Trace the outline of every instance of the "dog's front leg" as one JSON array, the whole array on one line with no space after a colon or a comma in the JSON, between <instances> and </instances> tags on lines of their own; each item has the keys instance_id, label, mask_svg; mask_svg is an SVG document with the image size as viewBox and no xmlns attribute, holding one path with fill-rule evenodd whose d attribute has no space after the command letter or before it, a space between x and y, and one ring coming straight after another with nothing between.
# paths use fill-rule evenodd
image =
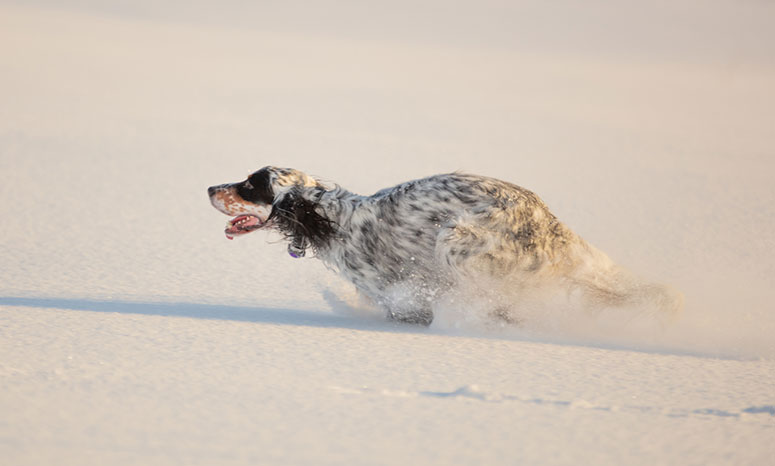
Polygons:
<instances>
[{"instance_id":1,"label":"dog's front leg","mask_svg":"<svg viewBox=\"0 0 775 466\"><path fill-rule=\"evenodd\" d=\"M434 316L432 311L429 307L425 308L419 308L403 309L392 307L387 310L387 319L409 324L428 326L432 323Z\"/></svg>"}]
</instances>

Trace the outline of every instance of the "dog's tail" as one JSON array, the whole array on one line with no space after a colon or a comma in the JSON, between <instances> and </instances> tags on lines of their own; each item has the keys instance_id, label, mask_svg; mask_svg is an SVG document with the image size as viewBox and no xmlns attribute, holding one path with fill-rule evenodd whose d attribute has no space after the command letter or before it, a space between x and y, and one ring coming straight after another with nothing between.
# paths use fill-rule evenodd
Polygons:
<instances>
[{"instance_id":1,"label":"dog's tail","mask_svg":"<svg viewBox=\"0 0 775 466\"><path fill-rule=\"evenodd\" d=\"M570 277L573 287L580 290L585 308L594 311L610 308L633 308L637 311L653 315L665 323L672 321L680 314L684 305L684 296L671 286L647 281L635 275L628 270L616 264L604 253L585 243L581 245L587 260L581 261Z\"/></svg>"}]
</instances>

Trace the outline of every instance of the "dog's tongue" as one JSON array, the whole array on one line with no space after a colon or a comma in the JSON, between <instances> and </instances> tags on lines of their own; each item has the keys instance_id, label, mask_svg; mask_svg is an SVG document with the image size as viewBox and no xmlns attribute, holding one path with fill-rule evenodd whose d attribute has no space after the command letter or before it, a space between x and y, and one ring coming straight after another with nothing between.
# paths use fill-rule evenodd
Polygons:
<instances>
[{"instance_id":1,"label":"dog's tongue","mask_svg":"<svg viewBox=\"0 0 775 466\"><path fill-rule=\"evenodd\" d=\"M226 227L225 232L227 239L232 240L236 236L251 232L261 227L261 222L259 218L251 215L240 215L230 220Z\"/></svg>"}]
</instances>

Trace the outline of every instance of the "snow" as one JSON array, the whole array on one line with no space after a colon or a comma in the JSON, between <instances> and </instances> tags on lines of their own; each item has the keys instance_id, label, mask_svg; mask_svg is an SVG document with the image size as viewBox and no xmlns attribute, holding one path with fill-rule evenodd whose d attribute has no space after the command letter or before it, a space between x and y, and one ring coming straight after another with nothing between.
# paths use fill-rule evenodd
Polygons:
<instances>
[{"instance_id":1,"label":"snow","mask_svg":"<svg viewBox=\"0 0 775 466\"><path fill-rule=\"evenodd\" d=\"M40 2L0 4L0 389L0 456L6 464L768 464L775 462L775 315L775 259L772 124L775 119L775 7L765 2L584 2L384 2L242 4L238 2ZM224 216L208 205L206 186L237 180L266 164L295 167L365 194L416 177L459 169L512 181L537 192L566 224L618 262L651 279L670 284L685 293L687 307L676 322L663 325L619 315L561 316L540 329L475 325L464 319L441 318L428 329L392 324L354 297L352 288L314 259L291 259L280 239L258 232L233 242L223 239Z\"/></svg>"}]
</instances>

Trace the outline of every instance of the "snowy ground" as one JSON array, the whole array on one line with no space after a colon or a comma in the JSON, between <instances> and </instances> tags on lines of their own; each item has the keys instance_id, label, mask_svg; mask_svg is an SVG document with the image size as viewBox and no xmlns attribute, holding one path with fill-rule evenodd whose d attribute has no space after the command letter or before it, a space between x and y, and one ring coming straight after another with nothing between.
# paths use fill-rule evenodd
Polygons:
<instances>
[{"instance_id":1,"label":"snowy ground","mask_svg":"<svg viewBox=\"0 0 775 466\"><path fill-rule=\"evenodd\" d=\"M754 1L576 2L342 2L324 7L321 2L246 6L238 2L54 2L0 2L0 342L0 463L13 464L771 464L775 461L775 286L775 191L772 187L775 104L775 5ZM665 329L616 323L603 316L534 332L516 328L482 329L447 320L424 329L389 324L367 308L351 308L353 290L313 259L291 260L277 239L258 233L231 243L223 238L224 217L209 206L204 189L213 184L235 180L268 163L299 168L364 193L419 176L459 169L506 179L536 191L562 220L621 264L684 291L687 306L679 321Z\"/></svg>"}]
</instances>

